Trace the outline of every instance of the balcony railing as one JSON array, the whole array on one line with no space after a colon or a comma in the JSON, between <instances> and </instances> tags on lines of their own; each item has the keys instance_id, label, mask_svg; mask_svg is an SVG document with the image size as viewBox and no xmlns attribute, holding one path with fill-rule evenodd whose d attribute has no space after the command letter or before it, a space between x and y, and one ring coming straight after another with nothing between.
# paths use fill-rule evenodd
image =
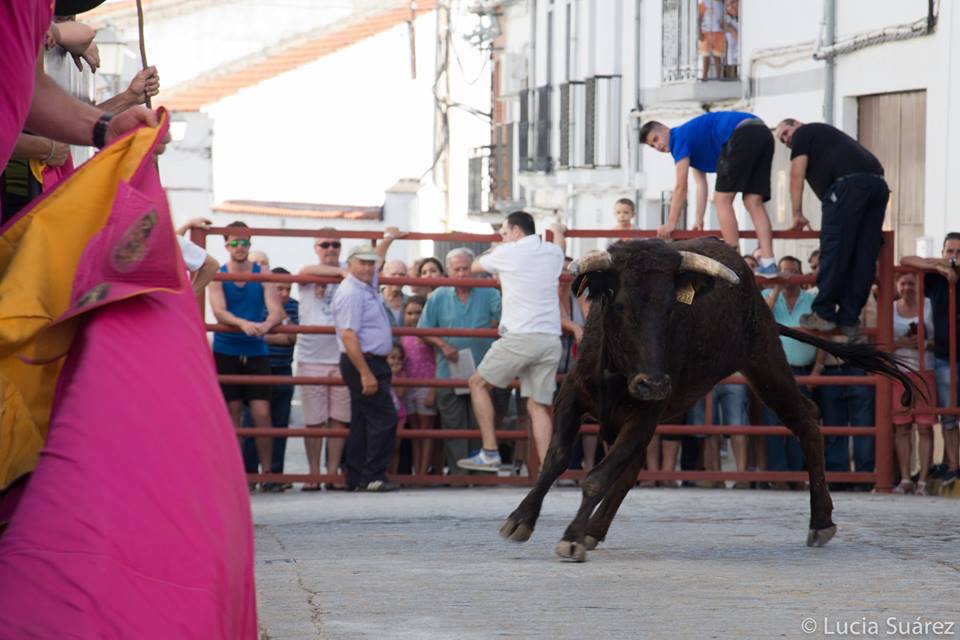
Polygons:
<instances>
[{"instance_id":1,"label":"balcony railing","mask_svg":"<svg viewBox=\"0 0 960 640\"><path fill-rule=\"evenodd\" d=\"M662 79L664 83L699 81L723 81L739 79L739 0L720 2L711 0L662 0Z\"/></svg>"},{"instance_id":2,"label":"balcony railing","mask_svg":"<svg viewBox=\"0 0 960 640\"><path fill-rule=\"evenodd\" d=\"M551 171L553 167L550 144L551 123L550 114L551 87L546 85L533 90L527 89L520 91L520 121L518 125L520 171Z\"/></svg>"}]
</instances>

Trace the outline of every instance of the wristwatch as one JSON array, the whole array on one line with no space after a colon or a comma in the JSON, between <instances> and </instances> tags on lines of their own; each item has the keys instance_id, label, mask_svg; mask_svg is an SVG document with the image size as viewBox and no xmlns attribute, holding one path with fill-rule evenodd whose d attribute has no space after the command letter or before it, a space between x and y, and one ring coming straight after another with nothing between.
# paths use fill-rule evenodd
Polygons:
<instances>
[{"instance_id":1,"label":"wristwatch","mask_svg":"<svg viewBox=\"0 0 960 640\"><path fill-rule=\"evenodd\" d=\"M101 150L106 144L106 134L109 123L114 116L114 114L105 111L98 119L94 125L92 137L93 146Z\"/></svg>"}]
</instances>

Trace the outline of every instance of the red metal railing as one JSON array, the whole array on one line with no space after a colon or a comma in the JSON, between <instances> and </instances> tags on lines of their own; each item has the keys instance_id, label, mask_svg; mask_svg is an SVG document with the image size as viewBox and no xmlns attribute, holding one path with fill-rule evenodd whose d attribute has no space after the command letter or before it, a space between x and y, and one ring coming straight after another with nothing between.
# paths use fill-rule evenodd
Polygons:
<instances>
[{"instance_id":1,"label":"red metal railing","mask_svg":"<svg viewBox=\"0 0 960 640\"><path fill-rule=\"evenodd\" d=\"M873 482L879 491L889 491L893 484L894 466L891 394L891 382L882 376L809 376L797 376L797 382L808 386L867 385L876 387L875 426L823 426L823 435L872 436L876 437L875 472L827 472L829 482ZM413 475L396 476L395 480L411 485L442 484L448 485L531 484L538 471L538 459L533 440L527 430L500 430L495 431L498 440L527 441L526 461L530 472L528 477ZM884 242L879 261L876 329L868 330L878 345L892 345L893 276L893 233L884 231ZM296 229L231 228L192 229L191 240L205 247L206 235L217 235L357 238L375 242L383 237L381 232L361 231L324 231ZM806 472L643 471L638 478L653 480L803 481L807 479ZM672 435L792 435L786 427L761 425L725 426L712 424L712 403L707 401L705 425L660 425L656 433ZM261 376L218 376L221 382L233 384L338 385L343 381L336 377ZM380 278L380 284L410 284L434 286L498 287L498 280L490 278L403 278ZM238 435L281 437L346 437L349 429L278 429L272 428L239 428ZM216 280L238 281L338 283L341 278L276 274L233 274L217 273ZM479 430L461 429L402 429L396 435L402 439L479 439ZM394 335L483 337L497 338L495 329L428 329L395 327ZM403 240L453 240L467 242L494 242L502 239L496 234L440 233L407 233ZM343 482L342 475L250 474L248 480L266 482ZM566 238L654 237L655 231L568 230ZM466 380L400 379L394 382L395 386L451 388L468 386ZM287 325L275 327L274 333L334 334L334 327ZM956 326L951 321L951 343L952 398L956 398ZM776 238L818 238L817 232L780 231L775 233ZM684 231L674 233L675 238L697 237L716 233ZM220 324L207 324L209 331L237 331L236 327ZM581 434L597 434L597 425L583 425ZM730 376L724 383L744 383L742 376ZM955 318L956 299L951 290L951 318ZM792 281L813 282L813 276L792 277ZM566 477L581 478L584 471L567 471ZM742 237L755 237L755 232L744 231ZM960 413L955 406L943 413ZM923 332L922 314L919 324Z\"/></svg>"}]
</instances>

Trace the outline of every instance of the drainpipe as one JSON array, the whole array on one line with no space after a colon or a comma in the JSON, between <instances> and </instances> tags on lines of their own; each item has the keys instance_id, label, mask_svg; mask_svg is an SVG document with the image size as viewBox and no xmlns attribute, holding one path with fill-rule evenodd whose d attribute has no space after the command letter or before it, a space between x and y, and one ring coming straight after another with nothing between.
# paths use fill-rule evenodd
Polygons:
<instances>
[{"instance_id":1,"label":"drainpipe","mask_svg":"<svg viewBox=\"0 0 960 640\"><path fill-rule=\"evenodd\" d=\"M823 109L823 122L833 125L834 120L834 99L835 77L835 57L831 56L825 59ZM823 9L823 37L822 46L829 47L835 43L836 29L836 0L824 0Z\"/></svg>"}]
</instances>

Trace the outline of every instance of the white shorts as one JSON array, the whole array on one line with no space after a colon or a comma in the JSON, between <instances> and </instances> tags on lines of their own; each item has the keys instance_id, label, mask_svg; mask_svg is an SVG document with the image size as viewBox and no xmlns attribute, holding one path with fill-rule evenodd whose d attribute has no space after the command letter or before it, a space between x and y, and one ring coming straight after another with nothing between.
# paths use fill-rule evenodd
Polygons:
<instances>
[{"instance_id":1,"label":"white shorts","mask_svg":"<svg viewBox=\"0 0 960 640\"><path fill-rule=\"evenodd\" d=\"M405 405L408 416L416 413L422 415L436 415L437 411L435 398L432 406L427 406L426 401L427 397L430 393L432 389L423 387L424 388L408 388L403 400Z\"/></svg>"},{"instance_id":2,"label":"white shorts","mask_svg":"<svg viewBox=\"0 0 960 640\"><path fill-rule=\"evenodd\" d=\"M537 334L533 333L513 334L508 333L495 341L478 367L477 372L485 381L493 386L503 388L509 385L515 377L519 377L521 385L521 396L531 398L539 404L551 405L556 387L556 375L562 352L560 336L549 334Z\"/></svg>"},{"instance_id":3,"label":"white shorts","mask_svg":"<svg viewBox=\"0 0 960 640\"><path fill-rule=\"evenodd\" d=\"M300 387L303 416L306 425L320 425L327 422L330 418L345 423L349 423L351 419L351 403L349 391L346 386L314 385L303 385ZM304 377L340 377L339 364L314 364L298 362L297 366L296 375Z\"/></svg>"}]
</instances>

